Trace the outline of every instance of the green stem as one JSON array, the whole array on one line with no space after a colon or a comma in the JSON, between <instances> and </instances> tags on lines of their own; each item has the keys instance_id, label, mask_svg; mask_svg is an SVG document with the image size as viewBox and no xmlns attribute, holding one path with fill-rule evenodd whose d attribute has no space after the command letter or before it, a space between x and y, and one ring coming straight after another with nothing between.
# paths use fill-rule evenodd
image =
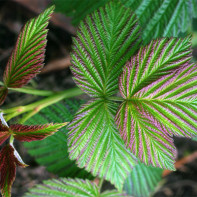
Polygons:
<instances>
[{"instance_id":1,"label":"green stem","mask_svg":"<svg viewBox=\"0 0 197 197\"><path fill-rule=\"evenodd\" d=\"M4 86L4 83L0 81L0 85L3 86Z\"/></svg>"},{"instance_id":2,"label":"green stem","mask_svg":"<svg viewBox=\"0 0 197 197\"><path fill-rule=\"evenodd\" d=\"M23 93L34 95L43 96L50 96L54 94L56 92L52 91L44 90L40 90L24 87L26 88L7 88L10 90Z\"/></svg>"},{"instance_id":3,"label":"green stem","mask_svg":"<svg viewBox=\"0 0 197 197\"><path fill-rule=\"evenodd\" d=\"M14 138L12 134L9 141L10 144L13 144Z\"/></svg>"},{"instance_id":4,"label":"green stem","mask_svg":"<svg viewBox=\"0 0 197 197\"><path fill-rule=\"evenodd\" d=\"M99 190L101 193L101 190L104 180L105 179L101 178L98 185Z\"/></svg>"},{"instance_id":5,"label":"green stem","mask_svg":"<svg viewBox=\"0 0 197 197\"><path fill-rule=\"evenodd\" d=\"M108 99L111 101L120 102L125 101L123 100L126 100L121 97L109 97Z\"/></svg>"},{"instance_id":6,"label":"green stem","mask_svg":"<svg viewBox=\"0 0 197 197\"><path fill-rule=\"evenodd\" d=\"M26 112L29 112L26 118L26 114L24 117L23 116L20 122L21 123L25 122L26 120L38 112L42 109L50 105L60 101L66 98L69 98L83 94L83 91L78 88L74 88L72 89L67 90L57 93L56 93L48 97L33 103L25 106L20 106L2 110L5 115L4 118L5 116L6 121L8 121L13 118L17 116Z\"/></svg>"}]
</instances>

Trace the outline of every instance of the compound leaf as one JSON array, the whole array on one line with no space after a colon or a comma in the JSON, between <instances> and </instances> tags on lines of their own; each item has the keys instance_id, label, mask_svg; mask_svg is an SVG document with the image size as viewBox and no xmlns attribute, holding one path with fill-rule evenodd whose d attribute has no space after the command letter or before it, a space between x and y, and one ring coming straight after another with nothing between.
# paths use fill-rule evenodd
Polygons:
<instances>
[{"instance_id":1,"label":"compound leaf","mask_svg":"<svg viewBox=\"0 0 197 197\"><path fill-rule=\"evenodd\" d=\"M92 175L83 169L77 167L74 161L72 161L69 159L67 143L67 133L68 131L65 126L58 131L54 134L48 137L41 141L36 141L28 142L24 143L24 144L28 151L36 160L40 165L46 166L47 170L56 174L62 177L73 177L93 179ZM57 103L41 110L41 111L32 117L24 123L29 125L38 124L48 124L49 122L60 123L64 121L70 122L73 118L73 114L78 110L82 101L72 100L65 100L67 101Z\"/></svg>"},{"instance_id":2,"label":"compound leaf","mask_svg":"<svg viewBox=\"0 0 197 197\"><path fill-rule=\"evenodd\" d=\"M114 114L117 109L117 105L111 102L106 100L99 99L97 100L91 100L88 104L84 105L81 109L76 115L75 119L69 124L69 135L68 140L70 159L76 159L79 167L85 167L86 170L91 172L95 176L103 177L108 180L113 184L119 189L121 189L123 185L124 180L128 175L136 163L136 159L125 147L118 133L114 120Z\"/></svg>"},{"instance_id":3,"label":"compound leaf","mask_svg":"<svg viewBox=\"0 0 197 197\"><path fill-rule=\"evenodd\" d=\"M192 58L191 51L191 46L190 37L187 37L183 39L174 38L168 39L170 38L165 38L154 40L148 45L144 47L141 47L137 55L133 56L126 66L124 70L123 69L123 74L119 81L119 88L123 97L126 98L130 98L137 92L144 87L151 83L155 81L163 75L165 75L176 69L178 69Z\"/></svg>"},{"instance_id":4,"label":"compound leaf","mask_svg":"<svg viewBox=\"0 0 197 197\"><path fill-rule=\"evenodd\" d=\"M162 53L166 54L166 51L169 46L169 42L160 55L156 57L147 53L150 45L139 51L138 55L132 58L131 62L127 64L120 78L120 89L122 96L126 99L120 107L116 116L116 122L127 147L129 147L134 154L139 157L142 162L156 166L169 169L173 169L173 165L176 154L175 148L173 144L172 135L189 137L193 137L197 135L197 84L197 66L193 64L189 64L182 54L177 53L177 60L173 56L173 55L164 60ZM159 70L160 76L155 75ZM178 48L175 41L175 49ZM173 54L174 49L170 51Z\"/></svg>"},{"instance_id":5,"label":"compound leaf","mask_svg":"<svg viewBox=\"0 0 197 197\"><path fill-rule=\"evenodd\" d=\"M15 152L14 148L10 145L6 145L1 149L0 156L0 184L1 192L3 197L10 197L11 195L11 186L15 178L16 171L16 167L17 165L21 167L26 167L26 165L17 158Z\"/></svg>"},{"instance_id":6,"label":"compound leaf","mask_svg":"<svg viewBox=\"0 0 197 197\"><path fill-rule=\"evenodd\" d=\"M27 22L23 28L20 33L13 51L8 61L4 74L4 83L6 87L16 88L20 87L24 85L40 71L43 65L46 43L47 42L46 38L48 30L46 29L50 16L53 12L54 6L47 9L36 18L34 18Z\"/></svg>"},{"instance_id":7,"label":"compound leaf","mask_svg":"<svg viewBox=\"0 0 197 197\"><path fill-rule=\"evenodd\" d=\"M142 35L145 44L149 43L152 39L162 37L178 37L181 32L186 32L191 25L192 17L197 17L197 13L195 9L197 5L197 0L164 0L166 1L158 0L159 1L151 0L137 0L139 1L131 0L122 0L126 7L131 8L139 18L139 22L143 28Z\"/></svg>"},{"instance_id":8,"label":"compound leaf","mask_svg":"<svg viewBox=\"0 0 197 197\"><path fill-rule=\"evenodd\" d=\"M84 22L81 22L77 33L77 36L74 40L72 59L73 67L72 65L71 69L74 75L74 79L78 86L91 96L96 97L103 97L113 95L118 89L118 77L121 72L122 68L124 64L136 51L140 43L139 34L139 27L135 15L130 13L130 10L124 7L118 2L114 1L106 4L104 8L101 8L86 18Z\"/></svg>"},{"instance_id":9,"label":"compound leaf","mask_svg":"<svg viewBox=\"0 0 197 197\"><path fill-rule=\"evenodd\" d=\"M158 185L158 184L162 178L162 174L163 170L159 168L156 168L151 166L147 166L144 164L139 162L139 164L135 166L131 173L130 174L127 178L124 184L124 191L128 192L126 193L128 194L137 197L144 197L151 196L151 195L155 190Z\"/></svg>"},{"instance_id":10,"label":"compound leaf","mask_svg":"<svg viewBox=\"0 0 197 197\"><path fill-rule=\"evenodd\" d=\"M59 129L67 124L67 123L52 124L51 122L51 124L39 125L30 125L32 126L16 124L10 125L9 131L14 137L16 139L23 142L26 141L28 142L37 140L41 140L55 133Z\"/></svg>"},{"instance_id":11,"label":"compound leaf","mask_svg":"<svg viewBox=\"0 0 197 197\"><path fill-rule=\"evenodd\" d=\"M45 180L43 184L38 185L34 188L30 189L30 192L24 195L26 196L23 197L36 197L43 196L50 197L48 196L57 197L71 197L75 196L80 197L99 197L97 196L104 197L124 197L128 195L121 193L115 190L109 191L103 192L105 193L100 193L100 190L98 186L94 183L88 180L76 179L70 179L62 178L60 179L55 179L46 181Z\"/></svg>"}]
</instances>

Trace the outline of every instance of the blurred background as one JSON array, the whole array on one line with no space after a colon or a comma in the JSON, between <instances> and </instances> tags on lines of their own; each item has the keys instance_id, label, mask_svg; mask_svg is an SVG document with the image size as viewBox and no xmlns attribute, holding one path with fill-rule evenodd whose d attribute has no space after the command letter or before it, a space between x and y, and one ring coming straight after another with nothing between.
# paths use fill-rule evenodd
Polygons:
<instances>
[{"instance_id":1,"label":"blurred background","mask_svg":"<svg viewBox=\"0 0 197 197\"><path fill-rule=\"evenodd\" d=\"M42 89L58 91L67 89L75 86L69 67L71 65L70 60L70 56L72 41L72 37L75 36L78 22L76 15L83 15L83 9L91 13L92 5L90 0L85 7L81 8L81 13L75 10L71 7L63 8L57 3L61 1L56 0L53 2L50 0L0 0L0 72L0 81L2 81L2 77L3 71L21 28L30 18L34 17L50 5L55 2L57 6L57 11L65 12L67 15L56 12L53 16L49 25L48 41L46 51L45 67L42 71L31 83L32 87ZM162 180L158 187L157 192L153 195L156 197L163 197L178 196L188 197L197 196L197 141L184 138L175 138L175 144L178 149L178 156L176 164L177 172L164 171ZM25 169L18 168L17 171L16 179L13 185L12 192L14 197L20 197L32 186L43 181L43 180L57 177L58 176L47 171L44 166L40 166L35 160L35 159L28 154L26 149L20 144L16 144L16 147L24 161L30 166ZM8 107L17 106L19 105L29 103L39 99L36 97L19 93L9 94L5 104ZM197 19L193 19L192 22L191 32L193 36L192 42L193 44L193 55L195 60L197 57ZM101 6L105 1L100 1ZM74 5L77 1L73 0ZM71 20L71 15L74 16ZM84 96L85 100L88 97ZM109 187L106 182L107 187Z\"/></svg>"}]
</instances>

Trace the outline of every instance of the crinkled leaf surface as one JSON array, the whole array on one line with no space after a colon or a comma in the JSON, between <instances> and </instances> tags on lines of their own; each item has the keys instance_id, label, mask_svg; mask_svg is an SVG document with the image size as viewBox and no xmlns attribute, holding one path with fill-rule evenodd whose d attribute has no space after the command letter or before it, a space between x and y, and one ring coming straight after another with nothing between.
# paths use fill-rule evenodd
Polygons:
<instances>
[{"instance_id":1,"label":"crinkled leaf surface","mask_svg":"<svg viewBox=\"0 0 197 197\"><path fill-rule=\"evenodd\" d=\"M67 144L67 135L68 131L66 127L63 127L57 132L41 141L36 141L28 142L24 143L25 147L27 148L28 152L31 156L35 157L37 163L46 167L48 171L53 173L61 177L70 177L85 178L92 179L93 177L92 175L83 169L79 168L74 161L69 159L68 149ZM29 119L25 124L33 125L34 124L46 124L52 122L56 123L60 123L64 121L70 122L73 118L73 114L79 109L81 103L85 103L84 102L72 99L73 100L65 100L64 102L60 102L43 109L38 113Z\"/></svg>"},{"instance_id":2,"label":"crinkled leaf surface","mask_svg":"<svg viewBox=\"0 0 197 197\"><path fill-rule=\"evenodd\" d=\"M4 74L4 82L5 86L15 88L20 87L24 85L39 72L43 65L45 50L47 40L46 39L47 34L48 30L46 29L50 16L53 12L54 6L47 9L36 18L34 18L27 22L23 28L20 33L13 51L8 61Z\"/></svg>"},{"instance_id":3,"label":"crinkled leaf surface","mask_svg":"<svg viewBox=\"0 0 197 197\"><path fill-rule=\"evenodd\" d=\"M135 53L138 48L140 43L139 34L139 27L135 15L131 13L130 9L124 8L117 0L104 5L106 6L96 11L85 19L85 21L80 23L76 38L74 40L72 59L73 66L71 68L74 75L74 79L78 86L91 96L96 97L104 97L112 95L118 91L118 77L122 70L122 68L126 61Z\"/></svg>"},{"instance_id":4,"label":"crinkled leaf surface","mask_svg":"<svg viewBox=\"0 0 197 197\"><path fill-rule=\"evenodd\" d=\"M37 185L35 188L30 189L30 192L24 195L26 196L23 197L36 197L43 196L50 197L48 196L57 197L75 197L73 196L80 197L123 197L127 196L126 194L119 192L115 190L110 191L106 191L103 193L100 192L100 190L96 184L88 180L76 179L69 179L64 178L60 179L56 179L45 181L44 180L44 184Z\"/></svg>"},{"instance_id":5,"label":"crinkled leaf surface","mask_svg":"<svg viewBox=\"0 0 197 197\"><path fill-rule=\"evenodd\" d=\"M30 126L26 125L22 125L18 124L10 125L9 131L14 137L16 139L20 141L26 141L28 142L37 140L41 140L53 134L59 130L57 129L59 129L67 124L68 123L60 123L54 124L50 123L52 124L38 125L32 125Z\"/></svg>"},{"instance_id":6,"label":"crinkled leaf surface","mask_svg":"<svg viewBox=\"0 0 197 197\"><path fill-rule=\"evenodd\" d=\"M141 49L137 55L131 59L131 62L127 64L121 76L119 85L121 93L125 100L121 105L116 116L116 122L127 147L145 163L164 168L173 169L173 165L175 156L175 148L172 139L172 135L190 137L197 136L197 65L189 64L184 57L184 53L177 53L178 59L176 60L173 55L165 59L162 54L167 54L166 51L170 45L171 39L166 47L165 46L159 55L149 53L149 49L152 43L148 46ZM172 49L170 54L173 54L174 50L178 48L177 44L178 40L172 45L176 48ZM164 74L159 77L155 74L162 73ZM161 41L157 41L159 46L163 39Z\"/></svg>"},{"instance_id":7,"label":"crinkled leaf surface","mask_svg":"<svg viewBox=\"0 0 197 197\"><path fill-rule=\"evenodd\" d=\"M142 28L143 29L142 34L143 39L145 44L149 43L152 39L162 37L169 37L173 36L176 37L180 35L180 32L186 32L191 25L192 21L192 17L197 17L197 0L166 0L164 1L160 0L154 1L156 0L121 0L125 5L133 10L138 17Z\"/></svg>"},{"instance_id":8,"label":"crinkled leaf surface","mask_svg":"<svg viewBox=\"0 0 197 197\"><path fill-rule=\"evenodd\" d=\"M151 166L147 166L144 164L140 162L139 163L139 164L135 166L131 173L130 174L127 178L124 184L124 189L127 193L127 194L131 195L135 197L146 197L151 196L151 195L155 190L162 178L162 174L163 170L160 168L156 168Z\"/></svg>"},{"instance_id":9,"label":"crinkled leaf surface","mask_svg":"<svg viewBox=\"0 0 197 197\"><path fill-rule=\"evenodd\" d=\"M25 167L27 166L19 160L18 159L16 156L15 151L13 147L9 145L5 145L1 150L0 155L0 182L1 192L3 197L10 197L11 195L11 186L15 178L16 170L16 166Z\"/></svg>"},{"instance_id":10,"label":"crinkled leaf surface","mask_svg":"<svg viewBox=\"0 0 197 197\"><path fill-rule=\"evenodd\" d=\"M107 180L114 184L117 188L121 189L123 185L124 180L128 175L131 171L133 167L136 163L136 159L125 147L123 142L120 137L115 124L114 119L114 115L117 109L117 105L110 101L99 99L97 100L91 100L88 104L84 105L81 109L77 114L75 118L69 125L68 141L70 156L71 159L76 159L79 167L85 167L86 171L91 171L92 174L96 176L103 177Z\"/></svg>"}]
</instances>

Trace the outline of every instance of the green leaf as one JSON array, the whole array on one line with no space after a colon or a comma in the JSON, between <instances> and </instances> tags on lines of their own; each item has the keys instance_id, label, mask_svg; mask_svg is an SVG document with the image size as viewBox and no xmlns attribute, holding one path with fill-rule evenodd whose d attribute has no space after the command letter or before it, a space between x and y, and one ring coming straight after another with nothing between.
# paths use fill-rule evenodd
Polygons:
<instances>
[{"instance_id":1,"label":"green leaf","mask_svg":"<svg viewBox=\"0 0 197 197\"><path fill-rule=\"evenodd\" d=\"M46 166L47 170L56 174L62 177L70 177L87 178L91 179L93 175L91 175L84 170L77 167L74 161L72 161L69 159L67 143L67 134L68 130L64 127L54 134L41 141L36 141L25 143L24 144L30 154L35 157L36 161L41 165ZM57 103L41 110L41 111L29 119L26 123L30 125L41 124L46 124L50 122L59 123L66 121L70 122L73 118L73 114L78 110L81 102L74 100L65 100L67 101Z\"/></svg>"},{"instance_id":2,"label":"green leaf","mask_svg":"<svg viewBox=\"0 0 197 197\"><path fill-rule=\"evenodd\" d=\"M133 56L126 66L123 71L123 75L120 79L119 84L119 88L122 94L125 99L130 99L137 92L148 85L160 78L161 76L166 75L173 71L173 70L178 69L190 60L192 56L191 47L190 37L187 37L183 39L173 38L169 39L167 38L163 38L151 41L151 43L145 47L141 47L137 55Z\"/></svg>"},{"instance_id":3,"label":"green leaf","mask_svg":"<svg viewBox=\"0 0 197 197\"><path fill-rule=\"evenodd\" d=\"M150 44L149 46L142 48L136 56L132 58L131 62L127 64L120 78L120 82L119 86L121 93L125 100L120 107L116 116L116 121L122 137L127 147L142 161L147 164L160 167L162 168L173 169L173 164L175 159L176 153L172 137L174 135L178 136L193 137L197 135L197 66L193 64L191 66L187 61L187 55L185 59L185 51L174 53L181 44L177 45L181 40L172 39L166 44L158 55L154 53L149 53L150 49L153 51L157 51L165 39L160 39L162 40ZM160 72L160 76L156 74ZM185 42L187 38L182 41ZM173 44L171 47L171 44L173 40Z\"/></svg>"},{"instance_id":4,"label":"green leaf","mask_svg":"<svg viewBox=\"0 0 197 197\"><path fill-rule=\"evenodd\" d=\"M143 39L145 44L149 43L152 39L162 37L169 37L173 36L176 37L180 35L180 32L186 32L191 25L192 21L192 17L197 17L196 10L197 4L197 0L164 0L166 1L158 0L159 1L151 0L137 0L139 1L131 0L121 0L127 7L131 8L131 10L135 12L139 19L140 24L143 29L142 34Z\"/></svg>"},{"instance_id":5,"label":"green leaf","mask_svg":"<svg viewBox=\"0 0 197 197\"><path fill-rule=\"evenodd\" d=\"M77 33L77 36L74 40L72 59L73 66L71 68L74 75L74 79L78 86L91 96L96 97L106 97L115 94L118 89L118 78L126 61L135 53L138 48L140 43L139 34L139 27L135 15L130 12L130 10L124 7L115 0L96 11L91 15L86 18L84 22L81 22Z\"/></svg>"},{"instance_id":6,"label":"green leaf","mask_svg":"<svg viewBox=\"0 0 197 197\"><path fill-rule=\"evenodd\" d=\"M46 43L47 42L46 38L48 30L46 29L50 16L53 12L54 6L47 9L36 18L32 19L26 23L18 37L16 44L12 53L8 61L4 74L4 83L6 87L16 88L24 85L40 71L43 65Z\"/></svg>"},{"instance_id":7,"label":"green leaf","mask_svg":"<svg viewBox=\"0 0 197 197\"><path fill-rule=\"evenodd\" d=\"M128 194L137 197L145 197L152 196L151 194L154 192L159 183L162 178L162 174L163 170L159 168L156 168L151 166L147 166L142 163L138 162L140 163L134 167L134 168L126 180L124 184L124 189L127 193Z\"/></svg>"},{"instance_id":8,"label":"green leaf","mask_svg":"<svg viewBox=\"0 0 197 197\"><path fill-rule=\"evenodd\" d=\"M99 99L101 100L93 100L84 105L81 109L76 115L75 119L69 124L69 134L68 141L70 157L72 159L76 159L79 167L85 167L86 170L91 172L95 176L103 177L108 180L113 184L119 189L121 189L124 181L136 163L136 159L124 146L123 142L120 137L114 122L114 115L117 109L117 105L110 101Z\"/></svg>"},{"instance_id":9,"label":"green leaf","mask_svg":"<svg viewBox=\"0 0 197 197\"><path fill-rule=\"evenodd\" d=\"M70 0L53 0L53 4L54 3L56 7L55 11L58 12L60 12L69 16L72 18L72 24L74 25L78 25L80 21L84 19L87 15L92 13L93 11L106 4L109 0L88 0L82 0L84 1L78 0L74 0L76 1Z\"/></svg>"},{"instance_id":10,"label":"green leaf","mask_svg":"<svg viewBox=\"0 0 197 197\"><path fill-rule=\"evenodd\" d=\"M44 181L44 184L37 185L35 188L31 189L29 193L25 194L24 197L36 197L43 196L50 197L48 196L57 197L75 197L73 196L80 197L123 197L127 196L127 195L114 190L110 191L107 191L103 193L100 193L100 189L99 188L96 184L89 181L90 180L74 179L69 179L64 178L60 179L55 179L47 181Z\"/></svg>"},{"instance_id":11,"label":"green leaf","mask_svg":"<svg viewBox=\"0 0 197 197\"><path fill-rule=\"evenodd\" d=\"M167 169L174 170L173 164L175 160L176 156L176 149L173 143L173 139L168 135L168 131L163 127L155 117L146 111L143 107L145 107L141 103L136 101L132 102L133 101L128 101L122 103L116 117L116 122L121 133L121 135L126 145L131 151L134 154L142 161L147 165L153 164L152 165Z\"/></svg>"}]
</instances>

